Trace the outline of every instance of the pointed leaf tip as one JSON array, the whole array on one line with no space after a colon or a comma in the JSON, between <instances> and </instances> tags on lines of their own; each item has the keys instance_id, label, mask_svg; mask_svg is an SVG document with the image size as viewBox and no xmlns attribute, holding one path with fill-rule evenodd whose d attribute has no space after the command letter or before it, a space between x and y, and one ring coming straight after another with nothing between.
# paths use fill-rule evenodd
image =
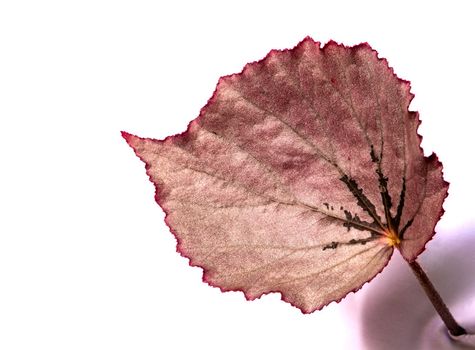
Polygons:
<instances>
[{"instance_id":1,"label":"pointed leaf tip","mask_svg":"<svg viewBox=\"0 0 475 350\"><path fill-rule=\"evenodd\" d=\"M137 150L136 148L140 145L145 143L141 142L143 140L142 138L124 131L121 131L121 135L125 140L129 146L133 149L136 154L139 155L137 152Z\"/></svg>"},{"instance_id":2,"label":"pointed leaf tip","mask_svg":"<svg viewBox=\"0 0 475 350\"><path fill-rule=\"evenodd\" d=\"M134 135L132 135L125 131L121 131L121 135L128 143L129 139Z\"/></svg>"}]
</instances>

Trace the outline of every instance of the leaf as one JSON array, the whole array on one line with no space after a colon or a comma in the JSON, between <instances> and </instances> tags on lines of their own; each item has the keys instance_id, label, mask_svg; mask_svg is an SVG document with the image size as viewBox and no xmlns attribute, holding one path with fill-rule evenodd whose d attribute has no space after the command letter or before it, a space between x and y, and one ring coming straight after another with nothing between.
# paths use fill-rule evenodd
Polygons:
<instances>
[{"instance_id":1,"label":"leaf","mask_svg":"<svg viewBox=\"0 0 475 350\"><path fill-rule=\"evenodd\" d=\"M246 65L241 73L221 78L213 95L198 117L191 122L186 132L160 140L141 138L124 132L123 136L146 166L147 173L156 188L156 200L166 213L166 222L178 240L178 252L190 259L190 264L204 268L204 281L225 291L240 290L251 300L271 292L280 292L285 300L308 314L359 289L385 267L396 246L407 261L415 260L434 233L434 228L442 213L442 204L447 194L448 185L442 178L442 166L435 155L424 158L417 129L420 122L417 112L407 111L412 96L409 82L399 79L385 61L365 43L350 48L331 41L322 48L309 37L292 49L270 52L263 60Z\"/></svg>"}]
</instances>

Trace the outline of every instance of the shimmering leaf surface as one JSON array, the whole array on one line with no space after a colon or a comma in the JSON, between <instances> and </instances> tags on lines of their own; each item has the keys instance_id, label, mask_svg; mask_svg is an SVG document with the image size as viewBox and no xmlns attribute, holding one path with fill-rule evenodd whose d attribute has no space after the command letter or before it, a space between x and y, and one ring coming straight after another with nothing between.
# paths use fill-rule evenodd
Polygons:
<instances>
[{"instance_id":1,"label":"shimmering leaf surface","mask_svg":"<svg viewBox=\"0 0 475 350\"><path fill-rule=\"evenodd\" d=\"M280 292L283 298L307 314L358 289L384 268L396 246L407 261L415 260L433 234L435 225L440 217L448 186L442 177L442 167L435 156L423 157L418 132L419 118L417 113L408 111L411 95L408 82L398 79L382 58L366 44L347 47L331 42L323 47L308 37L292 50L271 51L263 60L246 65L241 73L221 78L213 96L184 133L161 140L141 138L124 132L123 136L146 166L147 173L156 187L156 200L166 213L166 222L178 240L178 249L192 264L204 268L204 281L223 290L241 290L249 300L270 292Z\"/></svg>"}]
</instances>

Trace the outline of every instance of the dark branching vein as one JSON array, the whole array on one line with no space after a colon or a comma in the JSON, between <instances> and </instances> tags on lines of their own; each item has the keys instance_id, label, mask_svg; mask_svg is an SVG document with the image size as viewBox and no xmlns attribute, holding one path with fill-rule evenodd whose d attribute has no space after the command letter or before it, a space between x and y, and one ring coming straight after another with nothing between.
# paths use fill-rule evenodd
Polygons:
<instances>
[{"instance_id":1,"label":"dark branching vein","mask_svg":"<svg viewBox=\"0 0 475 350\"><path fill-rule=\"evenodd\" d=\"M392 200L390 194L389 194L387 185L388 179L383 173L381 169L381 159L376 156L374 151L374 147L372 145L370 154L373 162L377 163L376 173L378 177L379 187L386 220L389 229L394 231L395 227L394 220L391 214ZM402 210L402 206L400 209Z\"/></svg>"},{"instance_id":2,"label":"dark branching vein","mask_svg":"<svg viewBox=\"0 0 475 350\"><path fill-rule=\"evenodd\" d=\"M381 168L382 156L382 148L380 152L380 157L375 156L374 147L369 138L367 131L361 123L361 117L354 107L353 101L350 93L349 98L349 103L346 99L344 95L337 86L330 81L324 80L327 83L337 92L350 110L350 113L359 126L361 131L364 135L370 149L370 156L372 161L377 163L377 173L386 222L389 229L392 229L392 219L390 211L391 205L391 198L387 189L387 184L388 178L384 176ZM384 230L384 226L374 206L358 187L354 180L342 177L341 180L347 184L350 190L356 197L360 206L371 215L371 216ZM380 112L380 124L381 148L384 143L383 139L381 117L381 109ZM349 85L345 70L341 69L347 85ZM379 107L379 100L373 90ZM350 186L350 181L354 183L355 186Z\"/></svg>"},{"instance_id":3,"label":"dark branching vein","mask_svg":"<svg viewBox=\"0 0 475 350\"><path fill-rule=\"evenodd\" d=\"M231 89L238 93L242 100L246 102L250 105L272 117L280 122L295 134L296 136L313 149L318 156L333 166L337 170L341 177L340 179L345 183L361 205L364 210L368 212L373 219L380 227L384 232L385 226L377 214L375 207L368 198L364 195L362 190L357 186L356 181L349 177L336 162L327 157L317 146L301 134L300 134L298 130L283 120L283 118L268 110L256 104L233 86L229 85ZM342 179L348 180L346 182Z\"/></svg>"},{"instance_id":4,"label":"dark branching vein","mask_svg":"<svg viewBox=\"0 0 475 350\"><path fill-rule=\"evenodd\" d=\"M343 218L333 214L333 213L329 211L325 211L315 207L309 206L308 207L312 210L318 212L327 216L327 217L341 221L343 223L343 227L346 224L358 229L368 231L377 235L385 235L384 229L382 229L377 226L367 222L359 220L360 221L350 220L347 218Z\"/></svg>"},{"instance_id":5,"label":"dark branching vein","mask_svg":"<svg viewBox=\"0 0 475 350\"><path fill-rule=\"evenodd\" d=\"M359 244L364 245L367 243L372 241L378 238L377 236L373 235L370 236L365 238L356 239L352 239L348 241L343 242L333 241L324 245L323 244L322 250L324 251L328 249L335 249L341 246L350 245L355 245Z\"/></svg>"},{"instance_id":6,"label":"dark branching vein","mask_svg":"<svg viewBox=\"0 0 475 350\"><path fill-rule=\"evenodd\" d=\"M392 218L389 210L391 207L391 198L387 189L387 184L381 193L388 223L395 232L399 232L399 227L405 200L406 184L405 185L407 168L406 151L406 119L405 117L406 113L400 106L398 115L402 125L403 137L402 139L403 143L402 147L403 159L403 172L402 183L396 215ZM372 84L371 87L377 103L379 114L380 140L381 146L380 155L378 161L378 174L381 184L381 178L384 178L381 167L384 149L384 132L382 124L382 107L381 109L379 90L378 93ZM363 62L366 68L370 73L372 81L376 81L374 70L371 70L367 62ZM402 238L405 231L412 223L413 219L410 219L399 235Z\"/></svg>"},{"instance_id":7,"label":"dark branching vein","mask_svg":"<svg viewBox=\"0 0 475 350\"><path fill-rule=\"evenodd\" d=\"M405 177L403 177L402 182L402 186L399 198L399 203L397 209L396 215L393 220L396 231L397 232L399 232L400 221L402 216L402 213L405 201L406 183Z\"/></svg>"},{"instance_id":8,"label":"dark branching vein","mask_svg":"<svg viewBox=\"0 0 475 350\"><path fill-rule=\"evenodd\" d=\"M358 204L374 221L372 224L361 220L357 215L353 216L345 211L346 219L294 199L294 202L285 202L251 190L242 184L238 183L234 180L225 179L200 169L186 168L193 171L197 171L216 178L222 181L231 183L245 189L246 191L275 202L286 205L302 205L308 207L310 210L318 212L329 217L343 222L346 227L353 227L358 229L367 230L375 234L380 235L384 233L386 227L377 213L376 207L363 192L354 179L345 174L343 170L334 159L329 158L321 149L281 117L257 104L252 100L246 97L243 92L239 90L231 84L227 84L229 88L238 93L241 99L255 108L276 119L306 144L314 150L316 155L334 167L340 175L340 179L347 187L352 194L356 199ZM340 96L350 110L350 113L360 128L371 150L370 154L372 161L377 163L377 173L385 215L387 226L391 229L397 229L402 213L404 202L405 188L402 189L397 213L394 219L391 215L390 209L392 205L391 198L387 189L387 184L388 178L384 176L381 167L382 150L384 145L381 146L380 157L376 156L367 132L355 110L351 96L349 102L345 97L341 91L328 80L323 81L330 85ZM214 135L224 142L236 147L246 153L259 164L264 167L265 171L269 173L279 185L283 185L278 180L278 175L273 169L268 167L265 163L238 145L231 142L215 132L206 129L202 127L200 128ZM373 88L373 93L376 97L380 116L379 124L381 139L381 143L383 144L382 133L381 109L379 98ZM318 121L320 117L313 105L310 105ZM290 189L286 187L284 192L295 198ZM298 77L293 77L294 83L300 84ZM344 77L347 84L349 82L344 71ZM308 98L301 94L301 97L308 102ZM283 190L283 186L278 186ZM189 151L185 150L192 155Z\"/></svg>"},{"instance_id":9,"label":"dark branching vein","mask_svg":"<svg viewBox=\"0 0 475 350\"><path fill-rule=\"evenodd\" d=\"M394 224L390 209L392 205L391 199L387 185L388 178L384 176L381 165L382 161L384 145L384 139L382 121L382 112L378 94L376 92L373 86L371 86L378 108L379 116L380 142L380 154L378 158L374 151L374 147L371 143L367 131L363 126L361 122L361 116L356 112L350 93L348 102L344 95L336 85L331 82L325 72L320 72L326 77L323 81L331 86L340 96L350 110L350 113L357 122L371 150L370 154L372 161L377 163L377 169L376 171L381 192L381 197L387 225L389 229L394 230ZM341 68L341 70L345 79L346 85L349 85L346 73L346 69ZM372 216L375 221L379 223L382 228L384 228L379 218L379 222L374 216ZM374 78L374 72L370 71L366 65L366 70L370 72L371 77ZM404 158L404 168L407 166ZM359 188L353 188L352 193ZM369 209L369 207L363 207L364 210ZM359 198L362 202L365 198ZM372 212L376 215L376 209ZM401 211L403 204L403 200L402 202Z\"/></svg>"},{"instance_id":10,"label":"dark branching vein","mask_svg":"<svg viewBox=\"0 0 475 350\"><path fill-rule=\"evenodd\" d=\"M414 221L415 215L413 217L407 221L407 222L401 230L399 234L399 237L401 240L404 239L405 232L406 232L408 228L412 225L413 221Z\"/></svg>"},{"instance_id":11,"label":"dark branching vein","mask_svg":"<svg viewBox=\"0 0 475 350\"><path fill-rule=\"evenodd\" d=\"M396 214L390 222L392 223L394 231L399 233L399 228L405 201L406 187L407 161L406 143L407 131L407 122L406 118L407 112L398 105L398 116L403 127L401 128L402 132L402 136L403 145L402 143L403 163L403 173L401 189L399 197L399 201ZM380 155L378 164L379 170L382 174L381 168L381 164L383 156L384 144L384 133L381 120L382 116L382 109L380 103L379 94L372 85L373 92L377 102L378 106L380 122L381 146ZM412 223L414 219L413 216L406 224L399 234L400 238L402 239L405 231ZM375 82L374 71L368 68L368 63L364 62L367 68L371 73L371 80Z\"/></svg>"},{"instance_id":12,"label":"dark branching vein","mask_svg":"<svg viewBox=\"0 0 475 350\"><path fill-rule=\"evenodd\" d=\"M404 205L405 188L404 177L403 180L403 185L401 191L399 203L396 216L392 217L391 212L392 202L390 194L388 190L388 178L384 174L382 170L382 162L384 146L384 135L382 121L382 112L379 98L379 94L375 90L374 86L371 86L372 91L378 108L380 136L380 154L378 158L374 151L374 146L370 143L371 153L370 151L371 160L377 164L376 175L377 173L380 190L382 203L384 208L385 217L388 228L393 231L397 232ZM349 99L350 99L349 105L344 96L336 86L330 82L328 82L342 98L350 109L351 113L360 126L368 142L369 141L369 137L365 129L361 123L355 109L350 95ZM365 69L370 73L372 79L374 80L374 72L368 69L367 63ZM406 160L404 157L404 175L406 171ZM399 113L403 120L403 126L405 123L403 113ZM346 82L348 83L346 76L345 70L343 70ZM404 130L404 149L405 147L405 128Z\"/></svg>"},{"instance_id":13,"label":"dark branching vein","mask_svg":"<svg viewBox=\"0 0 475 350\"><path fill-rule=\"evenodd\" d=\"M280 186L278 187L291 196L295 202L298 202L291 189L277 178L278 173L274 169L270 167L263 161L257 158L248 151L244 149L236 143L231 141L227 138L225 138L217 133L218 132L211 131L201 126L201 129L213 135L224 143L235 147L247 154L266 170ZM369 230L374 233L384 234L374 226L376 225L360 220L356 213L354 217L348 217L348 212L345 211L345 215L347 220L343 225L348 228L353 227L360 230ZM355 181L353 180L354 184L350 185L353 190L360 190L359 194L362 198L361 203L365 202L372 206L372 204L359 188ZM313 206L308 205L311 210L322 212ZM326 213L324 214L333 217L331 218L340 219L342 218ZM268 205L268 203L265 204L257 205L256 206ZM382 222L378 225L382 228ZM365 206L361 207L366 210ZM358 201L360 197L356 197ZM375 208L373 212L376 212ZM372 212L369 213L371 216Z\"/></svg>"},{"instance_id":14,"label":"dark branching vein","mask_svg":"<svg viewBox=\"0 0 475 350\"><path fill-rule=\"evenodd\" d=\"M298 206L306 208L318 213L325 215L339 221L343 223L351 224L353 226L357 226L362 229L367 230L374 233L383 236L384 232L374 227L367 226L362 223L348 221L346 218L341 217L329 212L300 201L286 202L276 198L268 196L266 194L253 191L250 187L243 184L232 179L227 179L219 176L215 173L211 173L202 169L198 169L182 164L181 166L181 170L188 170L199 173L214 178L223 182L234 186L254 195L274 202L278 204L292 206ZM175 165L175 169L177 164L176 159L170 159L162 154L160 158L166 159L170 162ZM196 157L188 151L182 148L179 148L193 157Z\"/></svg>"},{"instance_id":15,"label":"dark branching vein","mask_svg":"<svg viewBox=\"0 0 475 350\"><path fill-rule=\"evenodd\" d=\"M382 121L382 111L380 102L379 89L377 93L374 85L370 84L370 87L377 105L379 119L380 141L380 153L378 158L375 154L373 145L371 145L371 157L372 161L377 163L377 167L376 171L378 178L382 202L384 209L385 216L388 227L392 232L397 232L398 223L397 225L391 214L392 200L387 186L388 178L383 174L382 165L382 161L384 154L384 133ZM365 70L369 73L370 79L372 81L377 81L374 75L374 70L370 69L368 63L364 61ZM404 203L405 202L400 200L398 208L402 211Z\"/></svg>"},{"instance_id":16,"label":"dark branching vein","mask_svg":"<svg viewBox=\"0 0 475 350\"><path fill-rule=\"evenodd\" d=\"M373 219L375 223L377 223L384 231L384 226L378 214L374 205L366 196L361 188L358 187L358 185L354 179L350 178L346 175L343 175L340 179L348 188L357 200L357 204L370 215Z\"/></svg>"},{"instance_id":17,"label":"dark branching vein","mask_svg":"<svg viewBox=\"0 0 475 350\"><path fill-rule=\"evenodd\" d=\"M377 102L379 113L379 121L381 141L381 156L378 158L374 156L374 148L367 132L361 121L361 116L355 109L351 94L348 96L349 102L342 91L335 85L331 81L325 71L318 70L325 79L320 80L329 85L341 98L350 111L350 114L357 123L367 143L371 150L371 156L372 160L377 162L378 168L377 172L381 190L382 203L383 203L387 225L391 228L392 224L392 220L390 212L391 200L387 187L387 179L383 174L381 168L382 154L382 150L384 142L383 137L381 108L378 97L373 87L373 93ZM341 179L348 187L357 200L359 205L367 212L380 227L384 230L384 226L377 212L375 207L367 197L363 193L362 189L360 189L355 181L345 174L342 169L335 160L330 164L336 165L338 169L343 175ZM343 74L346 85L350 85L346 73L346 67L340 67ZM312 105L317 120L319 115ZM254 104L256 107L265 112L267 111ZM235 89L244 98L243 94L239 91ZM279 89L274 83L274 88ZM301 95L306 101L306 96ZM311 143L314 148L317 146ZM283 118L278 118L281 122ZM348 181L344 181L345 176ZM302 139L304 137L299 134Z\"/></svg>"},{"instance_id":18,"label":"dark branching vein","mask_svg":"<svg viewBox=\"0 0 475 350\"><path fill-rule=\"evenodd\" d=\"M350 246L359 244L363 245L376 239L373 235L368 237L359 239L353 239L346 241L317 244L306 246L297 246L295 247L284 245L252 244L227 244L207 246L203 245L199 246L198 249L207 250L238 250L251 251L253 252L257 250L285 250L300 251L323 250L332 249L328 247L331 245L337 244L340 246Z\"/></svg>"},{"instance_id":19,"label":"dark branching vein","mask_svg":"<svg viewBox=\"0 0 475 350\"><path fill-rule=\"evenodd\" d=\"M378 176L378 180L380 189L381 197L384 209L387 224L390 230L394 231L394 225L390 210L392 206L392 200L390 195L388 191L388 187L387 185L388 179L383 173L379 165L376 171Z\"/></svg>"}]
</instances>

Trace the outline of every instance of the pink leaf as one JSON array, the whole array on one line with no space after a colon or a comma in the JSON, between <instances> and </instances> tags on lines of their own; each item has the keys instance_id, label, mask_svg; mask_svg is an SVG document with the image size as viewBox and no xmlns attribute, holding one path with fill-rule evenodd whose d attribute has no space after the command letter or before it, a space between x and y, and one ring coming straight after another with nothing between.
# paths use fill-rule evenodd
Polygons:
<instances>
[{"instance_id":1,"label":"pink leaf","mask_svg":"<svg viewBox=\"0 0 475 350\"><path fill-rule=\"evenodd\" d=\"M331 42L322 47L307 37L292 50L271 51L263 60L246 65L241 73L221 78L215 92L197 119L193 120L185 133L159 140L141 138L124 132L123 136L146 165L147 173L156 187L156 200L166 213L166 222L176 236L180 253L190 259L190 264L204 268L204 281L225 291L241 290L249 300L267 293L279 291L284 299L308 314L359 289L386 266L396 246L407 261L414 260L434 234L434 227L442 213L442 205L449 185L442 179L442 166L435 156L424 157L417 132L419 121L418 113L407 111L412 97L409 83L397 78L385 60L366 44L348 47Z\"/></svg>"}]
</instances>

